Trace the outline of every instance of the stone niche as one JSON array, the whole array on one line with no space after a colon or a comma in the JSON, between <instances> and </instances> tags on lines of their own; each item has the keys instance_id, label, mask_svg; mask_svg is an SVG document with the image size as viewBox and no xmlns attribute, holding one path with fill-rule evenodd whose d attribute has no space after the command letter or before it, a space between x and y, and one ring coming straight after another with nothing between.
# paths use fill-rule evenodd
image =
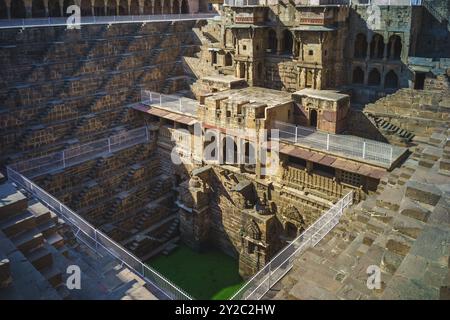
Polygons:
<instances>
[{"instance_id":1,"label":"stone niche","mask_svg":"<svg viewBox=\"0 0 450 320\"><path fill-rule=\"evenodd\" d=\"M303 115L303 119L304 123L299 123L302 125L314 127L318 130L333 133L342 133L346 128L346 122L350 107L350 100L348 95L339 93L331 90L325 90L303 89L292 94L293 99L299 107L300 111Z\"/></svg>"}]
</instances>

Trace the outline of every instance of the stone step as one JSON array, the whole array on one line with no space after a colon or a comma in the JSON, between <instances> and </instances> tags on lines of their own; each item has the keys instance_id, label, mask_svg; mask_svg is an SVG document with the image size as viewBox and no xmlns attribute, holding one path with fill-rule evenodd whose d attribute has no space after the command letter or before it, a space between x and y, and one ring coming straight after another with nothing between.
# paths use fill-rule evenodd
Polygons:
<instances>
[{"instance_id":1,"label":"stone step","mask_svg":"<svg viewBox=\"0 0 450 320\"><path fill-rule=\"evenodd\" d=\"M4 184L0 185L0 222L11 217L18 215L26 211L28 205L28 201L26 197L11 184L9 182Z\"/></svg>"},{"instance_id":2,"label":"stone step","mask_svg":"<svg viewBox=\"0 0 450 320\"><path fill-rule=\"evenodd\" d=\"M27 253L41 245L42 245L44 238L42 233L39 233L34 229L27 231L17 236L11 238L11 240L16 246L21 251L26 254Z\"/></svg>"},{"instance_id":3,"label":"stone step","mask_svg":"<svg viewBox=\"0 0 450 320\"><path fill-rule=\"evenodd\" d=\"M53 258L52 255L45 247L41 246L42 247L37 248L26 255L29 260L33 265L36 269L40 271L51 266L53 262Z\"/></svg>"},{"instance_id":4,"label":"stone step","mask_svg":"<svg viewBox=\"0 0 450 320\"><path fill-rule=\"evenodd\" d=\"M0 227L7 237L12 237L16 235L21 232L32 229L36 226L35 221L35 216L28 211L23 213L9 218L5 220L0 224Z\"/></svg>"}]
</instances>

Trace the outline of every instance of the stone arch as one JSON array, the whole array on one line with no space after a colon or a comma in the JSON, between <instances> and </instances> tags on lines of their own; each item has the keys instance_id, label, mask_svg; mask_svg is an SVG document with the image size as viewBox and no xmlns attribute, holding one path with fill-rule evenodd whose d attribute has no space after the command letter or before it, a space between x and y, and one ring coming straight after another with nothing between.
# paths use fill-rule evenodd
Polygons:
<instances>
[{"instance_id":1,"label":"stone arch","mask_svg":"<svg viewBox=\"0 0 450 320\"><path fill-rule=\"evenodd\" d=\"M370 58L373 59L382 59L384 54L384 47L385 45L383 36L377 33L375 33L372 38L370 46Z\"/></svg>"},{"instance_id":2,"label":"stone arch","mask_svg":"<svg viewBox=\"0 0 450 320\"><path fill-rule=\"evenodd\" d=\"M277 38L276 31L272 29L269 29L268 36L268 49L269 49L271 53L276 53L277 49Z\"/></svg>"},{"instance_id":3,"label":"stone arch","mask_svg":"<svg viewBox=\"0 0 450 320\"><path fill-rule=\"evenodd\" d=\"M144 15L149 15L153 14L152 1L153 0L145 0L144 3L144 7L143 11Z\"/></svg>"},{"instance_id":4,"label":"stone arch","mask_svg":"<svg viewBox=\"0 0 450 320\"><path fill-rule=\"evenodd\" d=\"M283 52L287 54L292 54L293 41L293 37L291 32L287 29L283 31Z\"/></svg>"},{"instance_id":5,"label":"stone arch","mask_svg":"<svg viewBox=\"0 0 450 320\"><path fill-rule=\"evenodd\" d=\"M171 13L170 0L161 0L163 1L162 6L163 4L162 13L165 14L169 14Z\"/></svg>"},{"instance_id":6,"label":"stone arch","mask_svg":"<svg viewBox=\"0 0 450 320\"><path fill-rule=\"evenodd\" d=\"M161 0L155 0L154 3L154 14L160 14L162 13L162 9Z\"/></svg>"},{"instance_id":7,"label":"stone arch","mask_svg":"<svg viewBox=\"0 0 450 320\"><path fill-rule=\"evenodd\" d=\"M61 15L61 7L59 4L59 0L48 0L48 15L51 17L60 17ZM81 10L83 10L83 7L81 7ZM83 11L81 11L81 14L83 14ZM80 2L83 3L83 2L84 1Z\"/></svg>"},{"instance_id":8,"label":"stone arch","mask_svg":"<svg viewBox=\"0 0 450 320\"><path fill-rule=\"evenodd\" d=\"M368 85L375 86L379 86L381 82L381 76L379 70L375 68L374 68L370 71L368 79Z\"/></svg>"},{"instance_id":9,"label":"stone arch","mask_svg":"<svg viewBox=\"0 0 450 320\"><path fill-rule=\"evenodd\" d=\"M355 39L354 46L354 58L365 58L367 55L367 39L365 34L361 33L358 33Z\"/></svg>"},{"instance_id":10,"label":"stone arch","mask_svg":"<svg viewBox=\"0 0 450 320\"><path fill-rule=\"evenodd\" d=\"M284 227L285 235L289 238L294 238L298 236L304 229L305 225L305 222L303 217L295 206L291 205L289 205L284 211L282 215L284 220Z\"/></svg>"},{"instance_id":11,"label":"stone arch","mask_svg":"<svg viewBox=\"0 0 450 320\"><path fill-rule=\"evenodd\" d=\"M252 219L248 221L244 228L244 234L254 240L260 240L261 238L261 232L256 222Z\"/></svg>"},{"instance_id":12,"label":"stone arch","mask_svg":"<svg viewBox=\"0 0 450 320\"><path fill-rule=\"evenodd\" d=\"M388 53L389 59L394 60L401 60L402 42L400 36L396 35L392 35L389 39L387 51Z\"/></svg>"},{"instance_id":13,"label":"stone arch","mask_svg":"<svg viewBox=\"0 0 450 320\"><path fill-rule=\"evenodd\" d=\"M33 0L32 3L32 17L44 17L46 16L46 12L44 2L43 0Z\"/></svg>"},{"instance_id":14,"label":"stone arch","mask_svg":"<svg viewBox=\"0 0 450 320\"><path fill-rule=\"evenodd\" d=\"M129 13L128 8L128 4L127 0L120 0L119 5L119 15L128 15Z\"/></svg>"},{"instance_id":15,"label":"stone arch","mask_svg":"<svg viewBox=\"0 0 450 320\"><path fill-rule=\"evenodd\" d=\"M358 66L354 68L352 76L352 83L357 84L364 84L364 72L362 68Z\"/></svg>"},{"instance_id":16,"label":"stone arch","mask_svg":"<svg viewBox=\"0 0 450 320\"><path fill-rule=\"evenodd\" d=\"M181 12L182 14L186 14L189 13L189 5L188 0L181 0Z\"/></svg>"},{"instance_id":17,"label":"stone arch","mask_svg":"<svg viewBox=\"0 0 450 320\"><path fill-rule=\"evenodd\" d=\"M8 18L7 7L5 1L6 0L0 0L0 19L4 19Z\"/></svg>"},{"instance_id":18,"label":"stone arch","mask_svg":"<svg viewBox=\"0 0 450 320\"><path fill-rule=\"evenodd\" d=\"M316 109L311 109L310 111L310 115L309 119L310 125L311 126L316 128L318 123L318 114Z\"/></svg>"},{"instance_id":19,"label":"stone arch","mask_svg":"<svg viewBox=\"0 0 450 320\"><path fill-rule=\"evenodd\" d=\"M11 18L26 18L26 11L24 3L22 0L14 0L16 1L11 1L11 8L10 6L11 14Z\"/></svg>"},{"instance_id":20,"label":"stone arch","mask_svg":"<svg viewBox=\"0 0 450 320\"><path fill-rule=\"evenodd\" d=\"M92 5L91 0L82 0L81 3L81 15L84 16L91 16L92 14Z\"/></svg>"},{"instance_id":21,"label":"stone arch","mask_svg":"<svg viewBox=\"0 0 450 320\"><path fill-rule=\"evenodd\" d=\"M179 1L180 0L173 0L172 11L172 13L177 14L179 14L181 9L181 7Z\"/></svg>"},{"instance_id":22,"label":"stone arch","mask_svg":"<svg viewBox=\"0 0 450 320\"><path fill-rule=\"evenodd\" d=\"M398 77L394 70L390 70L385 76L385 80L384 84L385 88L389 88L393 89L398 88Z\"/></svg>"},{"instance_id":23,"label":"stone arch","mask_svg":"<svg viewBox=\"0 0 450 320\"><path fill-rule=\"evenodd\" d=\"M109 0L107 4L107 10L106 15L109 16L113 16L117 15L117 4L115 0Z\"/></svg>"},{"instance_id":24,"label":"stone arch","mask_svg":"<svg viewBox=\"0 0 450 320\"><path fill-rule=\"evenodd\" d=\"M233 62L231 53L229 52L225 54L225 66L232 66Z\"/></svg>"},{"instance_id":25,"label":"stone arch","mask_svg":"<svg viewBox=\"0 0 450 320\"><path fill-rule=\"evenodd\" d=\"M137 0L131 0L130 5L130 15L138 15L140 14L139 9L139 1Z\"/></svg>"},{"instance_id":26,"label":"stone arch","mask_svg":"<svg viewBox=\"0 0 450 320\"><path fill-rule=\"evenodd\" d=\"M211 52L212 56L212 64L217 64L217 52L215 51L213 51Z\"/></svg>"},{"instance_id":27,"label":"stone arch","mask_svg":"<svg viewBox=\"0 0 450 320\"><path fill-rule=\"evenodd\" d=\"M94 5L94 15L97 16L103 16L105 15L105 11L104 2L103 0L95 0Z\"/></svg>"}]
</instances>

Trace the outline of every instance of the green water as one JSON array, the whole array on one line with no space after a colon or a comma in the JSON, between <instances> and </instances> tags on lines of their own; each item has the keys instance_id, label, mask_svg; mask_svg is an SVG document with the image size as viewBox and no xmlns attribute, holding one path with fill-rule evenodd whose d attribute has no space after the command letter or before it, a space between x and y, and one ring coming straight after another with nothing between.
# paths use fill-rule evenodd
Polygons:
<instances>
[{"instance_id":1,"label":"green water","mask_svg":"<svg viewBox=\"0 0 450 320\"><path fill-rule=\"evenodd\" d=\"M199 253L184 245L181 245L168 256L160 255L147 261L147 265L153 268L186 292L196 299L215 300L220 300L227 299L233 295L244 282L240 276L238 270L238 262L234 259L219 251L211 251Z\"/></svg>"}]
</instances>

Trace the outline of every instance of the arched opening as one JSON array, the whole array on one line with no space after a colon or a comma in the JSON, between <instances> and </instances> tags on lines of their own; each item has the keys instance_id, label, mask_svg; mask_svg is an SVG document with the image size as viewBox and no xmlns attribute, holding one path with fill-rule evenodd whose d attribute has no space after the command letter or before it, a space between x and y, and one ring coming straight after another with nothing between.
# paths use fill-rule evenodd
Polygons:
<instances>
[{"instance_id":1,"label":"arched opening","mask_svg":"<svg viewBox=\"0 0 450 320\"><path fill-rule=\"evenodd\" d=\"M11 14L11 18L26 18L26 10L24 4L22 0L14 0L16 1L11 1L11 8L10 6Z\"/></svg>"},{"instance_id":2,"label":"arched opening","mask_svg":"<svg viewBox=\"0 0 450 320\"><path fill-rule=\"evenodd\" d=\"M367 40L365 35L361 33L360 33L356 36L354 46L354 57L357 58L365 58L367 55Z\"/></svg>"},{"instance_id":3,"label":"arched opening","mask_svg":"<svg viewBox=\"0 0 450 320\"><path fill-rule=\"evenodd\" d=\"M178 0L173 0L172 13L177 14L181 13L180 12L180 5Z\"/></svg>"},{"instance_id":4,"label":"arched opening","mask_svg":"<svg viewBox=\"0 0 450 320\"><path fill-rule=\"evenodd\" d=\"M70 6L75 4L74 0L64 0L63 7L63 15L66 15L67 13L67 8L70 7Z\"/></svg>"},{"instance_id":5,"label":"arched opening","mask_svg":"<svg viewBox=\"0 0 450 320\"><path fill-rule=\"evenodd\" d=\"M163 0L163 6L162 13L165 14L169 14L171 13L170 2L169 0Z\"/></svg>"},{"instance_id":6,"label":"arched opening","mask_svg":"<svg viewBox=\"0 0 450 320\"><path fill-rule=\"evenodd\" d=\"M246 66L244 62L240 62L239 67L239 78L246 78Z\"/></svg>"},{"instance_id":7,"label":"arched opening","mask_svg":"<svg viewBox=\"0 0 450 320\"><path fill-rule=\"evenodd\" d=\"M152 1L150 0L145 0L144 5L144 15L149 15L153 14L152 9Z\"/></svg>"},{"instance_id":8,"label":"arched opening","mask_svg":"<svg viewBox=\"0 0 450 320\"><path fill-rule=\"evenodd\" d=\"M81 15L84 16L91 16L92 14L92 5L90 0L82 0L81 3ZM55 0L57 1L59 0Z\"/></svg>"},{"instance_id":9,"label":"arched opening","mask_svg":"<svg viewBox=\"0 0 450 320\"><path fill-rule=\"evenodd\" d=\"M371 59L381 59L383 58L384 50L384 42L383 37L379 34L374 34L370 46L370 55Z\"/></svg>"},{"instance_id":10,"label":"arched opening","mask_svg":"<svg viewBox=\"0 0 450 320\"><path fill-rule=\"evenodd\" d=\"M32 3L32 16L33 18L38 17L45 17L46 15L45 8L43 0L33 0Z\"/></svg>"},{"instance_id":11,"label":"arched opening","mask_svg":"<svg viewBox=\"0 0 450 320\"><path fill-rule=\"evenodd\" d=\"M398 35L394 35L390 37L387 50L388 51L389 59L394 60L399 60L401 59L401 55L402 47L401 39Z\"/></svg>"},{"instance_id":12,"label":"arched opening","mask_svg":"<svg viewBox=\"0 0 450 320\"><path fill-rule=\"evenodd\" d=\"M4 0L0 0L0 19L4 19L8 18L7 9L7 8L6 4Z\"/></svg>"},{"instance_id":13,"label":"arched opening","mask_svg":"<svg viewBox=\"0 0 450 320\"><path fill-rule=\"evenodd\" d=\"M258 79L262 79L263 78L262 75L263 72L262 67L262 63L258 63L257 68L257 77Z\"/></svg>"},{"instance_id":14,"label":"arched opening","mask_svg":"<svg viewBox=\"0 0 450 320\"><path fill-rule=\"evenodd\" d=\"M289 30L285 30L283 33L283 52L286 54L292 54L293 40L292 34Z\"/></svg>"},{"instance_id":15,"label":"arched opening","mask_svg":"<svg viewBox=\"0 0 450 320\"><path fill-rule=\"evenodd\" d=\"M391 70L386 74L385 79L385 88L389 88L393 89L398 88L398 77L396 73L392 70Z\"/></svg>"},{"instance_id":16,"label":"arched opening","mask_svg":"<svg viewBox=\"0 0 450 320\"><path fill-rule=\"evenodd\" d=\"M353 70L352 81L355 84L363 84L364 82L364 72L361 67L358 66Z\"/></svg>"},{"instance_id":17,"label":"arched opening","mask_svg":"<svg viewBox=\"0 0 450 320\"><path fill-rule=\"evenodd\" d=\"M232 66L233 61L232 60L232 56L230 52L229 52L225 54L225 66Z\"/></svg>"},{"instance_id":18,"label":"arched opening","mask_svg":"<svg viewBox=\"0 0 450 320\"><path fill-rule=\"evenodd\" d=\"M129 14L128 9L128 4L127 0L120 0L119 7L119 15L127 15Z\"/></svg>"},{"instance_id":19,"label":"arched opening","mask_svg":"<svg viewBox=\"0 0 450 320\"><path fill-rule=\"evenodd\" d=\"M216 51L212 51L211 53L212 57L212 64L217 64L217 53Z\"/></svg>"},{"instance_id":20,"label":"arched opening","mask_svg":"<svg viewBox=\"0 0 450 320\"><path fill-rule=\"evenodd\" d=\"M310 126L315 127L316 129L317 125L317 110L313 109L310 112Z\"/></svg>"},{"instance_id":21,"label":"arched opening","mask_svg":"<svg viewBox=\"0 0 450 320\"><path fill-rule=\"evenodd\" d=\"M256 154L254 145L248 141L246 141L244 145L244 163L248 165L252 165L256 164Z\"/></svg>"},{"instance_id":22,"label":"arched opening","mask_svg":"<svg viewBox=\"0 0 450 320\"><path fill-rule=\"evenodd\" d=\"M59 5L59 0L49 0L48 3L48 15L51 17L60 17L61 15L61 8ZM80 3L82 4L81 9L81 14L83 14L83 1Z\"/></svg>"},{"instance_id":23,"label":"arched opening","mask_svg":"<svg viewBox=\"0 0 450 320\"><path fill-rule=\"evenodd\" d=\"M162 12L161 0L155 0L154 3L154 14L161 14Z\"/></svg>"},{"instance_id":24,"label":"arched opening","mask_svg":"<svg viewBox=\"0 0 450 320\"><path fill-rule=\"evenodd\" d=\"M379 71L375 68L370 71L368 80L368 84L372 86L376 86L380 85L381 80L381 76Z\"/></svg>"},{"instance_id":25,"label":"arched opening","mask_svg":"<svg viewBox=\"0 0 450 320\"><path fill-rule=\"evenodd\" d=\"M105 14L104 8L104 4L103 0L95 0L94 7L94 12L95 16L104 16Z\"/></svg>"},{"instance_id":26,"label":"arched opening","mask_svg":"<svg viewBox=\"0 0 450 320\"><path fill-rule=\"evenodd\" d=\"M222 159L223 163L232 164L236 164L238 163L237 159L238 155L237 146L232 136L227 136L222 140L223 146L222 144L223 151L222 153L223 157Z\"/></svg>"},{"instance_id":27,"label":"arched opening","mask_svg":"<svg viewBox=\"0 0 450 320\"><path fill-rule=\"evenodd\" d=\"M109 0L108 4L107 5L107 15L110 16L115 16L117 14L116 7L116 1L114 0Z\"/></svg>"},{"instance_id":28,"label":"arched opening","mask_svg":"<svg viewBox=\"0 0 450 320\"><path fill-rule=\"evenodd\" d=\"M133 15L138 15L140 14L139 9L139 4L138 0L131 0L130 9L130 14Z\"/></svg>"},{"instance_id":29,"label":"arched opening","mask_svg":"<svg viewBox=\"0 0 450 320\"><path fill-rule=\"evenodd\" d=\"M182 14L186 14L189 13L189 5L187 0L182 0L181 3L181 12Z\"/></svg>"},{"instance_id":30,"label":"arched opening","mask_svg":"<svg viewBox=\"0 0 450 320\"><path fill-rule=\"evenodd\" d=\"M272 29L269 30L268 39L268 49L269 49L271 53L276 53L277 47L277 39L276 32Z\"/></svg>"},{"instance_id":31,"label":"arched opening","mask_svg":"<svg viewBox=\"0 0 450 320\"><path fill-rule=\"evenodd\" d=\"M297 237L297 234L298 230L296 226L292 223L290 222L286 222L285 225L285 234L286 238L291 239L293 239Z\"/></svg>"}]
</instances>

